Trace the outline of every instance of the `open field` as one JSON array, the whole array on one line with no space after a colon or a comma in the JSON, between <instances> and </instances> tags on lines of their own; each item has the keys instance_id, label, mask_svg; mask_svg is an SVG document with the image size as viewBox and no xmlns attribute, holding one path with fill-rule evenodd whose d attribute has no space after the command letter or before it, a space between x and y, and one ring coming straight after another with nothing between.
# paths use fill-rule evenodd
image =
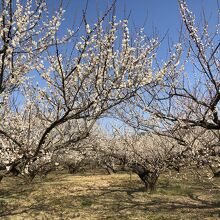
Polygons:
<instances>
[{"instance_id":1,"label":"open field","mask_svg":"<svg viewBox=\"0 0 220 220\"><path fill-rule=\"evenodd\" d=\"M50 174L44 182L37 179L31 184L27 185L21 179L9 177L2 180L0 187L0 219L90 219L158 219L220 219L220 183L219 178L209 182L208 178L202 181L189 173L187 180L185 176L173 177L173 178L163 175L159 180L157 192L150 194L145 192L142 184L135 174L132 174L131 180L129 174L100 175L101 174L94 175L88 174L82 175L73 175L62 173Z\"/></svg>"}]
</instances>

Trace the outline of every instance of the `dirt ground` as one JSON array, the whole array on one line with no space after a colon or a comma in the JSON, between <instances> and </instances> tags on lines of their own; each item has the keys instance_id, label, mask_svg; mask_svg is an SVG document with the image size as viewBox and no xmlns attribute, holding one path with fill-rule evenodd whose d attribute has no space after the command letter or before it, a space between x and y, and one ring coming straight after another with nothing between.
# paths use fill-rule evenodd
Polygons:
<instances>
[{"instance_id":1,"label":"dirt ground","mask_svg":"<svg viewBox=\"0 0 220 220\"><path fill-rule=\"evenodd\" d=\"M13 177L4 178L0 184L0 219L9 219L13 220L20 219L47 219L51 220L60 219L80 219L85 220L102 219L135 219L139 220L146 219L200 219L220 219L220 179L209 180L208 178L201 179L197 176L190 173L177 176L176 174L166 175L162 175L159 181L156 193L148 193L144 191L143 185L136 175L122 174L105 175L95 174L73 175L62 173L53 173L48 176L46 180L42 181L36 178L32 184L27 184L21 179Z\"/></svg>"}]
</instances>

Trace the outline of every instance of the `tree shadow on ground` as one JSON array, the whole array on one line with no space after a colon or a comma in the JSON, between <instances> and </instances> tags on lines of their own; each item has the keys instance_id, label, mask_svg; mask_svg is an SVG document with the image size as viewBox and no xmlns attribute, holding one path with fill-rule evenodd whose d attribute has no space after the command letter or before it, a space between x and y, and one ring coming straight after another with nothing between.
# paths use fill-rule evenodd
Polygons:
<instances>
[{"instance_id":1,"label":"tree shadow on ground","mask_svg":"<svg viewBox=\"0 0 220 220\"><path fill-rule=\"evenodd\" d=\"M1 200L6 198L19 200L21 198L28 197L33 190L29 187L20 186L16 189L8 190L0 190L0 218L12 217L18 215L27 215L32 216L33 219L38 216L39 212L45 213L52 218L55 216L69 215L74 217L74 213L100 213L100 215L108 217L113 216L112 219L117 219L120 217L129 218L129 216L135 214L136 212L141 213L142 216L146 216L151 212L153 216L158 214L175 216L186 215L186 219L189 219L188 214L191 213L191 217L203 216L203 218L208 217L220 217L220 201L211 200L202 197L196 193L167 182L161 182L158 188L158 192L152 194L146 193L144 187L138 184L128 186L128 183L125 181L119 184L110 184L110 186L97 187L91 187L83 189L69 189L64 195L62 188L59 195L46 196L48 194L38 194L34 196L34 200L30 205L24 204L11 204L5 200ZM64 189L68 188L68 186L62 186ZM198 189L202 192L202 188Z\"/></svg>"},{"instance_id":2,"label":"tree shadow on ground","mask_svg":"<svg viewBox=\"0 0 220 220\"><path fill-rule=\"evenodd\" d=\"M169 201L165 198L161 198L157 197L142 201L138 201L134 198L136 193L143 193L143 187L135 190L125 189L100 189L100 194L95 196L87 194L85 195L72 195L60 196L57 198L51 198L51 197L47 200L42 200L39 202L33 204L28 207L21 205L17 211L15 206L10 208L5 203L5 210L0 211L0 217L13 216L20 214L28 213L37 216L39 211L53 214L61 212L65 209L69 209L70 212L79 211L89 208L96 210L95 206L99 205L98 207L102 206L102 210L103 214L107 215L110 213L116 213L120 214L126 211L137 210L143 212L143 213L156 212L159 210L163 211L163 213L172 213L176 211L183 213L187 213L190 209L192 213L193 212L197 212L201 209L204 217L218 215L220 210L214 210L220 208L220 202L212 202L203 200L197 196L189 197L192 201L191 203L187 202L175 201ZM75 206L78 201L79 205ZM40 198L36 199L39 201Z\"/></svg>"}]
</instances>

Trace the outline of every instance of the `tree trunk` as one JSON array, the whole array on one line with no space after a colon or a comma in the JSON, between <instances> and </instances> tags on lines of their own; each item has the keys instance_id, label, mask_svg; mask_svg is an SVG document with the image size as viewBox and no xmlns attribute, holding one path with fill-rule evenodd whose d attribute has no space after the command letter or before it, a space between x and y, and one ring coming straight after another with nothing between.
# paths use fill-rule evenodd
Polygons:
<instances>
[{"instance_id":1,"label":"tree trunk","mask_svg":"<svg viewBox=\"0 0 220 220\"><path fill-rule=\"evenodd\" d=\"M73 165L68 165L68 169L70 174L75 174L77 171L78 169L79 168Z\"/></svg>"},{"instance_id":2,"label":"tree trunk","mask_svg":"<svg viewBox=\"0 0 220 220\"><path fill-rule=\"evenodd\" d=\"M148 169L139 165L135 165L134 167L133 165L133 170L140 178L144 184L145 186L145 190L148 191L152 192L156 191L157 180L158 180L159 175L158 171L152 171L146 170Z\"/></svg>"},{"instance_id":3,"label":"tree trunk","mask_svg":"<svg viewBox=\"0 0 220 220\"><path fill-rule=\"evenodd\" d=\"M216 171L212 173L214 174L213 177L220 177L220 171Z\"/></svg>"},{"instance_id":4,"label":"tree trunk","mask_svg":"<svg viewBox=\"0 0 220 220\"><path fill-rule=\"evenodd\" d=\"M38 173L34 171L32 172L31 172L26 175L25 176L25 181L30 184L30 182L31 184L33 180L37 174Z\"/></svg>"},{"instance_id":5,"label":"tree trunk","mask_svg":"<svg viewBox=\"0 0 220 220\"><path fill-rule=\"evenodd\" d=\"M9 172L14 176L18 176L20 173L20 171L15 167L12 168L12 170L11 168Z\"/></svg>"},{"instance_id":6,"label":"tree trunk","mask_svg":"<svg viewBox=\"0 0 220 220\"><path fill-rule=\"evenodd\" d=\"M115 169L109 165L106 164L105 170L106 169L109 175L114 174L112 173L116 173Z\"/></svg>"},{"instance_id":7,"label":"tree trunk","mask_svg":"<svg viewBox=\"0 0 220 220\"><path fill-rule=\"evenodd\" d=\"M140 173L137 173L140 179L141 179L145 186L145 190L148 191L149 189L149 184L147 180L146 175L142 172L138 172Z\"/></svg>"},{"instance_id":8,"label":"tree trunk","mask_svg":"<svg viewBox=\"0 0 220 220\"><path fill-rule=\"evenodd\" d=\"M143 181L145 185L146 191L155 192L156 190L156 186L158 178L159 175L155 172L151 173L152 172L144 172L146 173L142 173L142 181Z\"/></svg>"},{"instance_id":9,"label":"tree trunk","mask_svg":"<svg viewBox=\"0 0 220 220\"><path fill-rule=\"evenodd\" d=\"M219 168L215 167L211 165L209 166L212 171L213 175L213 177L220 177L220 172Z\"/></svg>"},{"instance_id":10,"label":"tree trunk","mask_svg":"<svg viewBox=\"0 0 220 220\"><path fill-rule=\"evenodd\" d=\"M155 192L156 190L157 181L159 176L158 172L156 171L152 173L149 179L149 184L150 192Z\"/></svg>"},{"instance_id":11,"label":"tree trunk","mask_svg":"<svg viewBox=\"0 0 220 220\"><path fill-rule=\"evenodd\" d=\"M105 168L107 172L109 175L113 174L113 171L108 167Z\"/></svg>"}]
</instances>

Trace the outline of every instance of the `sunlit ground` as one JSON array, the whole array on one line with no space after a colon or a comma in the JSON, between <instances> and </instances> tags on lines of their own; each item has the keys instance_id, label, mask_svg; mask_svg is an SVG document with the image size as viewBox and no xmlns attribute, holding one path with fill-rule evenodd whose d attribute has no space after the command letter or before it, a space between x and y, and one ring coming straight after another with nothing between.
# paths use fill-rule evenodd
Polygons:
<instances>
[{"instance_id":1,"label":"sunlit ground","mask_svg":"<svg viewBox=\"0 0 220 220\"><path fill-rule=\"evenodd\" d=\"M157 192L150 194L145 192L142 184L135 174L130 175L128 174L101 175L99 174L93 175L89 173L81 175L73 175L62 173L54 173L49 175L46 180L42 181L38 178L31 184L26 184L19 178L10 177L3 179L0 185L0 219L64 219L147 219L220 219L220 179L209 180L208 178L200 179L195 175L190 172L186 174L182 174L177 177L174 173L170 176L164 174L159 180Z\"/></svg>"}]
</instances>

